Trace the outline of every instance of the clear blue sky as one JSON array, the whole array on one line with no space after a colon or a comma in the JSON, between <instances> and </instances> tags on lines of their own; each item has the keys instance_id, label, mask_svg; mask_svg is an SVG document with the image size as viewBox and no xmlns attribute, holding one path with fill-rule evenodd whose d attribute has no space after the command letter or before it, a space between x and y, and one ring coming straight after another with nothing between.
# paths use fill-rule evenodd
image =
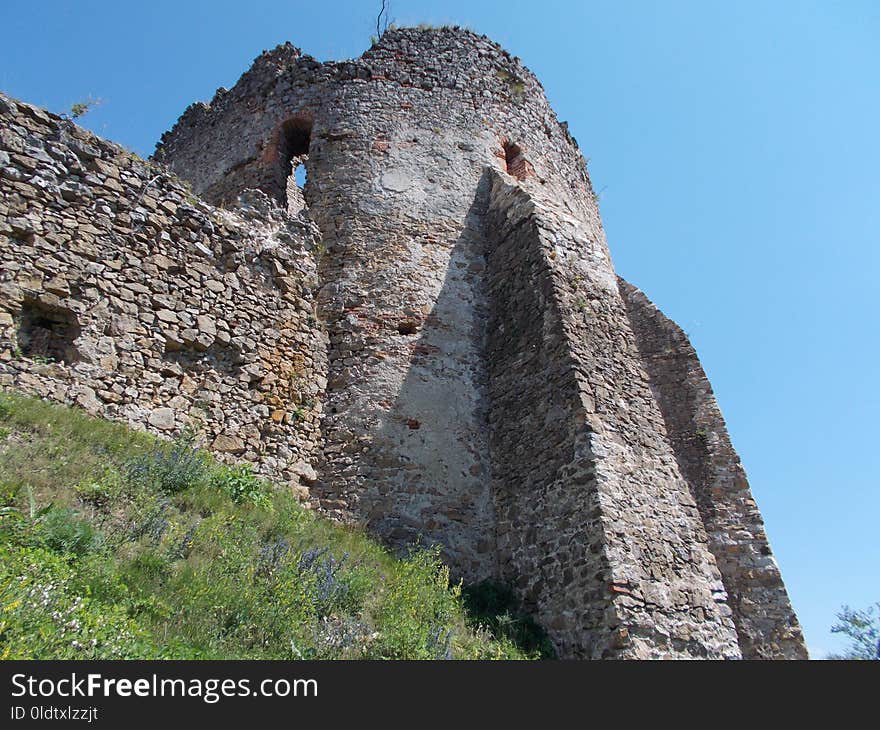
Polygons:
<instances>
[{"instance_id":1,"label":"clear blue sky","mask_svg":"<svg viewBox=\"0 0 880 730\"><path fill-rule=\"evenodd\" d=\"M708 372L766 522L767 530L814 657L842 646L829 630L840 604L862 607L880 599L878 397L880 230L880 4L873 0L677 1L507 1L501 2L392 0L392 15L401 23L465 24L505 45L540 77L561 119L566 120L588 159L616 267L688 331ZM231 86L260 52L288 39L321 60L357 57L369 44L377 2L212 1L208 2L3 0L0 10L0 90L60 112L92 94L104 103L83 119L86 126L145 155L191 101L210 100L217 86Z\"/></svg>"}]
</instances>

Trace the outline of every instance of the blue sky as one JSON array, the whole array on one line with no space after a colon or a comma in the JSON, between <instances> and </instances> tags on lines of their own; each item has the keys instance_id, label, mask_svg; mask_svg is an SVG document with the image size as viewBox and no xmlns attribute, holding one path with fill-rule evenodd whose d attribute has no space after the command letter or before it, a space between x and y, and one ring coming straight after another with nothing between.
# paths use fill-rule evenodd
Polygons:
<instances>
[{"instance_id":1,"label":"blue sky","mask_svg":"<svg viewBox=\"0 0 880 730\"><path fill-rule=\"evenodd\" d=\"M588 159L617 271L641 288L688 332L703 360L765 518L767 530L814 657L843 646L829 629L841 604L863 607L880 599L877 522L880 513L877 373L880 258L880 4L873 0L738 2L672 0L501 2L392 0L392 14L401 24L462 24L487 34L520 58L539 76L561 120L566 120ZM0 90L58 112L92 95L103 103L81 121L95 131L146 156L191 101L210 99L218 86L231 86L260 52L288 39L321 60L355 57L368 47L378 3L369 0L319 3L286 1L140 2L3 0L0 10Z\"/></svg>"}]
</instances>

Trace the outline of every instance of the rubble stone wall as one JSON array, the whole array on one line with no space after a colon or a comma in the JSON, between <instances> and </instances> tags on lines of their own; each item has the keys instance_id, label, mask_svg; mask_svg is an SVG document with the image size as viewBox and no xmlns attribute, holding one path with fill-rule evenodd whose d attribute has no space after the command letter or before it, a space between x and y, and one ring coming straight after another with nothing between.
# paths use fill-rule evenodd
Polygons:
<instances>
[{"instance_id":1,"label":"rubble stone wall","mask_svg":"<svg viewBox=\"0 0 880 730\"><path fill-rule=\"evenodd\" d=\"M682 473L686 478L698 506L729 596L743 656L750 659L782 658L807 659L801 628L793 611L763 526L763 522L739 458L731 444L724 420L707 377L691 344L681 328L662 314L639 289L620 279L620 285L641 355L665 421L667 432Z\"/></svg>"},{"instance_id":2,"label":"rubble stone wall","mask_svg":"<svg viewBox=\"0 0 880 730\"><path fill-rule=\"evenodd\" d=\"M317 440L326 361L326 338L315 315L316 269L312 252L317 240L313 224L286 216L259 192L234 213L207 205L171 174L57 116L0 95L0 383L169 436L193 428L203 443L228 460L248 460L263 473L294 484L313 475L310 463Z\"/></svg>"},{"instance_id":3,"label":"rubble stone wall","mask_svg":"<svg viewBox=\"0 0 880 730\"><path fill-rule=\"evenodd\" d=\"M491 452L498 519L498 549L505 576L514 583L566 656L640 658L675 657L739 658L740 654L724 588L695 505L664 436L660 414L647 383L611 269L600 248L601 232L494 174L487 230L492 231L489 256L491 316L489 330Z\"/></svg>"}]
</instances>

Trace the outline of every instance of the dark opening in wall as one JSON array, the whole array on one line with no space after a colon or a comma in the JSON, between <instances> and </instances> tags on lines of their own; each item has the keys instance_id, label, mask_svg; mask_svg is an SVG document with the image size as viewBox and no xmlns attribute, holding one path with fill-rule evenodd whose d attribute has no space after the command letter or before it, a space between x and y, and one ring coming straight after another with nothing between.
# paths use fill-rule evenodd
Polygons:
<instances>
[{"instance_id":1,"label":"dark opening in wall","mask_svg":"<svg viewBox=\"0 0 880 730\"><path fill-rule=\"evenodd\" d=\"M532 166L525 157L520 147L513 143L504 141L503 146L505 157L506 172L519 180L523 180L533 172Z\"/></svg>"},{"instance_id":2,"label":"dark opening in wall","mask_svg":"<svg viewBox=\"0 0 880 730\"><path fill-rule=\"evenodd\" d=\"M286 195L284 202L291 213L295 213L305 205L302 193L306 183L306 166L311 138L312 124L310 119L298 117L287 121L282 125L281 134L281 143L279 151L280 160L284 166L283 172L285 180L284 188Z\"/></svg>"},{"instance_id":3,"label":"dark opening in wall","mask_svg":"<svg viewBox=\"0 0 880 730\"><path fill-rule=\"evenodd\" d=\"M282 157L288 160L301 157L307 157L311 138L312 126L311 120L303 117L295 117L283 123L281 129L281 149Z\"/></svg>"},{"instance_id":4,"label":"dark opening in wall","mask_svg":"<svg viewBox=\"0 0 880 730\"><path fill-rule=\"evenodd\" d=\"M71 363L78 361L78 353L73 343L81 331L74 313L65 309L47 306L36 300L27 300L23 302L18 321L17 342L22 355L32 358L40 358L60 362Z\"/></svg>"},{"instance_id":5,"label":"dark opening in wall","mask_svg":"<svg viewBox=\"0 0 880 730\"><path fill-rule=\"evenodd\" d=\"M184 371L204 375L213 369L221 378L231 376L237 378L240 374L243 360L241 351L237 347L230 343L224 345L217 341L210 344L191 342L184 340L178 341L167 339L165 345L165 351L163 355L163 360L168 363L177 363Z\"/></svg>"}]
</instances>

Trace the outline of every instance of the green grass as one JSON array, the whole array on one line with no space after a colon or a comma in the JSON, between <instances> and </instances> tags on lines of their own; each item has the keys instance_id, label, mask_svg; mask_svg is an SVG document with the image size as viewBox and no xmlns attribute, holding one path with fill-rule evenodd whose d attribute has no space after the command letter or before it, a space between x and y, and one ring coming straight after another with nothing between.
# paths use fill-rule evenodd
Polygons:
<instances>
[{"instance_id":1,"label":"green grass","mask_svg":"<svg viewBox=\"0 0 880 730\"><path fill-rule=\"evenodd\" d=\"M290 492L255 477L247 466L226 467L193 447L190 435L169 443L72 409L11 393L0 395L0 658L243 658L508 659L537 658L553 654L539 629L510 610L507 593L498 609L482 594L452 583L436 551L415 551L405 559L396 558L357 529L337 525L300 506Z\"/></svg>"}]
</instances>

